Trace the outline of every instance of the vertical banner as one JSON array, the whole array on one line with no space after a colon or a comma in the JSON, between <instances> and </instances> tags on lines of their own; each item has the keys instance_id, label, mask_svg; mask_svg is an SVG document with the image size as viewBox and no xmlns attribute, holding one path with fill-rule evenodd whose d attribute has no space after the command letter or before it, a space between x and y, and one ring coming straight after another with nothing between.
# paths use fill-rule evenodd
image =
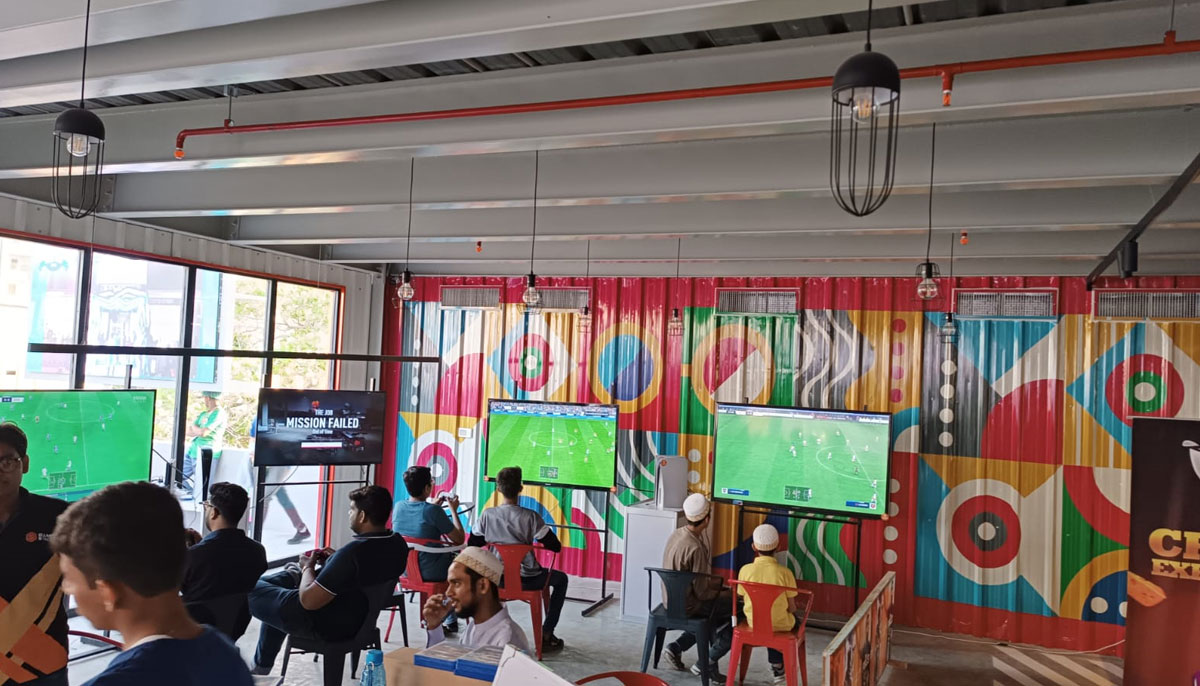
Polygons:
<instances>
[{"instance_id":1,"label":"vertical banner","mask_svg":"<svg viewBox=\"0 0 1200 686\"><path fill-rule=\"evenodd\" d=\"M1195 673L1200 673L1200 652L1195 641L1200 634L1200 421L1154 418L1134 418L1133 426L1131 526L1124 684L1128 686L1192 686Z\"/></svg>"}]
</instances>

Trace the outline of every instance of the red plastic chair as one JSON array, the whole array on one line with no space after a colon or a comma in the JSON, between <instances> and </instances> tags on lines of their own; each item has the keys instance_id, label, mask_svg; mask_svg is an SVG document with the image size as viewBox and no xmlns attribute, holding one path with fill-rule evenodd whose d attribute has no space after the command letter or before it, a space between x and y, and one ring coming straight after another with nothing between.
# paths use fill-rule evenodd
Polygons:
<instances>
[{"instance_id":1,"label":"red plastic chair","mask_svg":"<svg viewBox=\"0 0 1200 686\"><path fill-rule=\"evenodd\" d=\"M550 602L549 575L544 589L527 591L522 588L521 575L522 562L528 554L547 552L541 545L491 544L490 546L500 555L504 568L503 582L500 588L500 597L502 601L516 601L525 602L530 605L535 647L538 661L542 660L542 636L543 612ZM542 563L547 570L553 569L553 555L549 564Z\"/></svg>"},{"instance_id":2,"label":"red plastic chair","mask_svg":"<svg viewBox=\"0 0 1200 686\"><path fill-rule=\"evenodd\" d=\"M420 552L454 555L465 546L448 546L443 540L402 536L409 547L409 551L404 574L399 580L399 586L402 593L418 593L420 601L420 607L423 608L429 596L445 592L448 587L447 581L435 582L426 581L422 578L419 563ZM385 640L390 641L390 635L397 612L403 612L405 608L401 605L386 609L391 614ZM407 640L407 630L404 636Z\"/></svg>"},{"instance_id":3,"label":"red plastic chair","mask_svg":"<svg viewBox=\"0 0 1200 686\"><path fill-rule=\"evenodd\" d=\"M813 595L810 591L766 584L737 581L730 581L734 588L733 601L733 613L737 615L738 587L744 589L759 620L752 629L747 622L739 622L734 629L726 686L744 683L751 653L754 647L768 647L779 651L783 654L787 686L797 686L797 671L802 683L807 686L805 627L813 602ZM789 632L775 632L770 621L771 609L776 599L782 594L789 591L797 592L798 614L798 628Z\"/></svg>"},{"instance_id":4,"label":"red plastic chair","mask_svg":"<svg viewBox=\"0 0 1200 686\"><path fill-rule=\"evenodd\" d=\"M625 686L670 686L667 682L655 676L639 672L621 671L603 673L590 676L579 680L575 683L581 685L596 681L607 679L615 679Z\"/></svg>"}]
</instances>

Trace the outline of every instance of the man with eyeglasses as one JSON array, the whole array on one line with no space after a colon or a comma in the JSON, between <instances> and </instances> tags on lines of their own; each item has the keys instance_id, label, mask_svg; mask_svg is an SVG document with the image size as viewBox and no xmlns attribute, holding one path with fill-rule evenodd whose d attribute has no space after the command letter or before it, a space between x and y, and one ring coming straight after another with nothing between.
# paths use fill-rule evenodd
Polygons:
<instances>
[{"instance_id":1,"label":"man with eyeglasses","mask_svg":"<svg viewBox=\"0 0 1200 686\"><path fill-rule=\"evenodd\" d=\"M65 501L32 494L21 486L23 475L29 471L28 442L25 433L15 424L4 423L0 425L0 561L0 626L6 627L0 634L0 686L67 686L67 617L61 586L62 579L58 557L50 549L49 540L58 516L69 506Z\"/></svg>"}]
</instances>

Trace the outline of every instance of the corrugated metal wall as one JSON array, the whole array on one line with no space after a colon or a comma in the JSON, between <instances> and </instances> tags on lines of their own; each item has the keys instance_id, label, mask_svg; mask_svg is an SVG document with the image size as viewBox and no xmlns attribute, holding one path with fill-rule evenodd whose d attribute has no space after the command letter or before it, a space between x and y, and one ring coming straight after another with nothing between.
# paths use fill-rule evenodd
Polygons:
<instances>
[{"instance_id":1,"label":"corrugated metal wall","mask_svg":"<svg viewBox=\"0 0 1200 686\"><path fill-rule=\"evenodd\" d=\"M817 592L819 609L848 613L853 605L852 583L869 587L888 570L898 573L897 617L901 623L1053 646L1095 650L1122 638L1128 519L1129 421L1135 415L1200 416L1200 324L1191 322L1116 322L1093 319L1082 279L1043 278L959 279L959 288L1048 288L1058 294L1059 314L1045 319L960 319L957 340L940 337L947 297L924 303L914 297L914 280L885 278L691 279L549 279L545 286L591 287L593 321L581 328L578 313L524 313L522 279L419 279L417 300L390 310L385 332L404 352L438 355L441 368L401 374L396 457L400 471L412 461L438 465L439 489L492 496L477 474L482 419L487 398L502 397L618 403L621 408L620 491L613 499L610 579L619 576L624 508L652 485L654 455L687 455L693 490L705 492L711 480L712 408L716 400L883 411L894 413L893 463L887 519L863 524L861 574L853 579L854 528L833 523L772 518L789 536L789 565ZM534 488L526 502L553 523L598 524L605 510L603 495ZM800 312L782 315L722 314L716 307L719 288L787 289L798 295ZM441 285L500 286L504 305L496 312L444 310L437 304ZM714 565L731 574L746 552L733 507L718 506ZM564 566L574 574L599 575L599 539L572 534ZM1184 288L1200 286L1200 279L1109 280L1105 287ZM667 336L666 320L673 306L683 308L683 335ZM746 515L741 528L744 535L763 518Z\"/></svg>"}]
</instances>

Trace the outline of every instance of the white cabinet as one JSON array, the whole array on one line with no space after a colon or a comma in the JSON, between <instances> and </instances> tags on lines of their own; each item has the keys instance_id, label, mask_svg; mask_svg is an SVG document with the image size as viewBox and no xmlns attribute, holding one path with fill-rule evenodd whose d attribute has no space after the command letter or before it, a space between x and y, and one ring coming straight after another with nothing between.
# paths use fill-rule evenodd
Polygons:
<instances>
[{"instance_id":1,"label":"white cabinet","mask_svg":"<svg viewBox=\"0 0 1200 686\"><path fill-rule=\"evenodd\" d=\"M644 622L648 615L648 593L654 605L661 603L661 586L656 577L653 583L649 583L645 567L661 567L666 541L674 531L686 523L681 509L656 509L652 499L631 506L627 509L623 563L621 602L621 619Z\"/></svg>"}]
</instances>

